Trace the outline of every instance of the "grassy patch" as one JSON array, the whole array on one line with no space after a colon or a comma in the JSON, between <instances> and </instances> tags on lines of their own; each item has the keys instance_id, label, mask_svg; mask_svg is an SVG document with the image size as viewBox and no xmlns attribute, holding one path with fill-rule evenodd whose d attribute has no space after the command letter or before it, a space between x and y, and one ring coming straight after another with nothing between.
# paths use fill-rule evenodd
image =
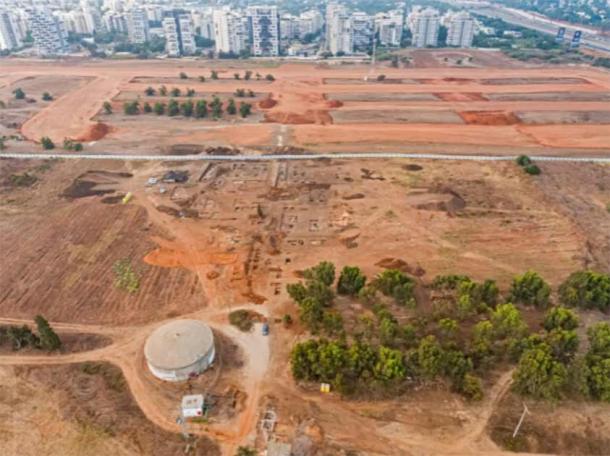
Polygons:
<instances>
[{"instance_id":1,"label":"grassy patch","mask_svg":"<svg viewBox=\"0 0 610 456\"><path fill-rule=\"evenodd\" d=\"M21 174L12 174L9 179L11 185L18 187L30 187L36 183L38 179L35 175L30 174L26 172Z\"/></svg>"},{"instance_id":2,"label":"grassy patch","mask_svg":"<svg viewBox=\"0 0 610 456\"><path fill-rule=\"evenodd\" d=\"M138 275L134 270L129 259L121 259L114 263L113 270L115 274L115 284L118 288L126 291L130 293L135 293L139 289L140 279Z\"/></svg>"}]
</instances>

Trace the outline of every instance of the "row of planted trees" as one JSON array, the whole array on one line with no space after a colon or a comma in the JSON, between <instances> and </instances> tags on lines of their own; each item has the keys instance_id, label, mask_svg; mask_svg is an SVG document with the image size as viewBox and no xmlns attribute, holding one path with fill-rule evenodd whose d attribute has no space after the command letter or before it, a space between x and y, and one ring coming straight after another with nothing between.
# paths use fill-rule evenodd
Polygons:
<instances>
[{"instance_id":1,"label":"row of planted trees","mask_svg":"<svg viewBox=\"0 0 610 456\"><path fill-rule=\"evenodd\" d=\"M189 100L180 103L176 100L170 99L167 104L163 102L157 102L153 104L146 102L141 105L139 101L124 102L123 110L126 115L137 115L141 113L153 113L159 116L163 115L167 115L171 117L180 115L185 117L204 118L211 117L215 119L221 118L225 112L229 115L235 115L239 114L242 118L248 117L252 112L252 107L251 103L241 102L238 107L234 99L229 99L226 105L216 96L209 104L206 100L199 100L195 101ZM112 113L110 105L110 112L106 108L106 113Z\"/></svg>"},{"instance_id":2,"label":"row of planted trees","mask_svg":"<svg viewBox=\"0 0 610 456\"><path fill-rule=\"evenodd\" d=\"M426 292L431 306L425 310L418 308L415 280L400 271L387 269L369 282L358 267L344 267L335 283L334 264L323 262L304 272L305 282L288 285L288 292L298 305L300 321L315 337L292 347L291 363L293 375L298 380L330 383L342 393L400 390L410 384L440 379L448 381L452 389L473 400L483 396L483 380L497 364L515 363L514 388L519 393L537 398L556 400L566 395L579 395L596 400L610 401L610 325L601 322L588 328L588 351L579 350L580 342L576 331L580 323L577 313L569 307L600 310L607 313L610 309L610 276L589 271L573 273L558 289L559 304L551 305L551 287L537 274L531 271L516 277L504 299L493 279L477 283L466 276L440 276L418 293ZM346 320L336 304L336 294L347 295L356 300L366 309L359 317ZM538 327L526 324L521 307L534 307L540 310L542 325Z\"/></svg>"},{"instance_id":3,"label":"row of planted trees","mask_svg":"<svg viewBox=\"0 0 610 456\"><path fill-rule=\"evenodd\" d=\"M184 96L190 98L195 97L196 93L195 89L188 88L183 92L181 88L175 87L170 90L164 85L156 89L151 86L147 87L144 91L144 94L148 97L160 96L165 97L167 96L178 97ZM234 97L243 98L247 97L252 98L256 96L254 91L241 88L237 88L234 93Z\"/></svg>"},{"instance_id":4,"label":"row of planted trees","mask_svg":"<svg viewBox=\"0 0 610 456\"><path fill-rule=\"evenodd\" d=\"M240 80L242 79L246 81L252 80L253 76L257 81L264 80L271 82L275 81L275 77L271 74L266 74L263 78L263 75L257 72L255 74L252 70L247 70L242 74L236 71L233 75L234 80ZM217 70L211 70L209 78L212 80L216 80L221 79ZM179 72L179 78L183 80L191 79L186 72ZM200 75L202 76L198 76L198 80L201 82L205 82L207 77Z\"/></svg>"}]
</instances>

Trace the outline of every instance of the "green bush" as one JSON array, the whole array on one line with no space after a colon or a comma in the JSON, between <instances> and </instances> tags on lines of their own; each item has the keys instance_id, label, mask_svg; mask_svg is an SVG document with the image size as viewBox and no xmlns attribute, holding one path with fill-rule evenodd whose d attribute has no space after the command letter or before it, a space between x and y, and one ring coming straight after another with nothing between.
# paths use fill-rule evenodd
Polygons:
<instances>
[{"instance_id":1,"label":"green bush","mask_svg":"<svg viewBox=\"0 0 610 456\"><path fill-rule=\"evenodd\" d=\"M337 287L338 294L356 296L364 286L366 282L366 278L359 267L345 266L342 270L340 274Z\"/></svg>"},{"instance_id":2,"label":"green bush","mask_svg":"<svg viewBox=\"0 0 610 456\"><path fill-rule=\"evenodd\" d=\"M251 313L248 310L240 309L229 313L229 321L231 325L236 326L240 331L247 332L251 330L253 326L253 321Z\"/></svg>"},{"instance_id":3,"label":"green bush","mask_svg":"<svg viewBox=\"0 0 610 456\"><path fill-rule=\"evenodd\" d=\"M541 174L541 170L538 166L534 164L527 165L524 169L527 174L534 175L539 175Z\"/></svg>"},{"instance_id":4,"label":"green bush","mask_svg":"<svg viewBox=\"0 0 610 456\"><path fill-rule=\"evenodd\" d=\"M547 313L543 325L544 329L548 331L555 329L574 330L579 326L579 319L575 312L564 307L558 306L551 308Z\"/></svg>"},{"instance_id":5,"label":"green bush","mask_svg":"<svg viewBox=\"0 0 610 456\"><path fill-rule=\"evenodd\" d=\"M572 273L559 287L559 299L562 304L569 307L577 307L587 309L597 309L604 312L610 311L610 275L587 270Z\"/></svg>"},{"instance_id":6,"label":"green bush","mask_svg":"<svg viewBox=\"0 0 610 456\"><path fill-rule=\"evenodd\" d=\"M40 141L42 146L44 150L51 150L55 148L55 144L54 143L50 138L45 136L46 137L42 137Z\"/></svg>"},{"instance_id":7,"label":"green bush","mask_svg":"<svg viewBox=\"0 0 610 456\"><path fill-rule=\"evenodd\" d=\"M529 156L525 155L520 155L516 160L516 162L519 166L524 167L530 165L532 162Z\"/></svg>"},{"instance_id":8,"label":"green bush","mask_svg":"<svg viewBox=\"0 0 610 456\"><path fill-rule=\"evenodd\" d=\"M122 259L115 262L113 266L113 270L115 274L115 284L118 288L126 291L130 293L135 293L139 289L140 281L138 274L134 270L129 259Z\"/></svg>"},{"instance_id":9,"label":"green bush","mask_svg":"<svg viewBox=\"0 0 610 456\"><path fill-rule=\"evenodd\" d=\"M529 396L538 399L555 400L559 399L562 391L567 381L567 371L565 366L554 358L550 347L546 344L542 344L537 347L524 352L519 361L518 366L513 376L514 382L514 389L522 395Z\"/></svg>"},{"instance_id":10,"label":"green bush","mask_svg":"<svg viewBox=\"0 0 610 456\"><path fill-rule=\"evenodd\" d=\"M544 281L540 275L533 271L527 271L527 272L514 278L511 286L510 293L511 301L527 305L533 305L538 308L544 308L548 307L551 290L550 286Z\"/></svg>"}]
</instances>

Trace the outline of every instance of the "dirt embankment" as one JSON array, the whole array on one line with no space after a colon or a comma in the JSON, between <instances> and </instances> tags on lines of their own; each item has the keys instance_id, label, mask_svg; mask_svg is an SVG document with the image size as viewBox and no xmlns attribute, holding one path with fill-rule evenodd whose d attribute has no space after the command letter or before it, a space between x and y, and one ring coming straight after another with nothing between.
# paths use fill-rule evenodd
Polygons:
<instances>
[{"instance_id":1,"label":"dirt embankment","mask_svg":"<svg viewBox=\"0 0 610 456\"><path fill-rule=\"evenodd\" d=\"M112 131L111 127L106 124L101 122L97 122L97 123L90 125L85 133L77 138L76 139L77 141L88 142L94 141L98 141L104 138L108 134Z\"/></svg>"}]
</instances>

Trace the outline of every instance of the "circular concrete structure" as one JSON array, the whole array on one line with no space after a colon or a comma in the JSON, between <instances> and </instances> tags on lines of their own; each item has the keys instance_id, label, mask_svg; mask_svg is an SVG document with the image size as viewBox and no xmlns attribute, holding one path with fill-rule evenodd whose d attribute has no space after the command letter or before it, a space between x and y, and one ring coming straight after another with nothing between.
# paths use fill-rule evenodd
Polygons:
<instances>
[{"instance_id":1,"label":"circular concrete structure","mask_svg":"<svg viewBox=\"0 0 610 456\"><path fill-rule=\"evenodd\" d=\"M214 337L210 327L198 320L175 320L154 330L147 340L144 349L145 357L149 368L155 377L168 381L182 381L199 374L207 369L214 360L215 354Z\"/></svg>"}]
</instances>

